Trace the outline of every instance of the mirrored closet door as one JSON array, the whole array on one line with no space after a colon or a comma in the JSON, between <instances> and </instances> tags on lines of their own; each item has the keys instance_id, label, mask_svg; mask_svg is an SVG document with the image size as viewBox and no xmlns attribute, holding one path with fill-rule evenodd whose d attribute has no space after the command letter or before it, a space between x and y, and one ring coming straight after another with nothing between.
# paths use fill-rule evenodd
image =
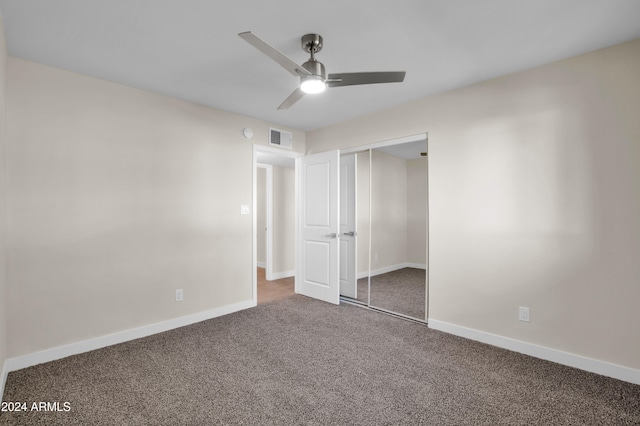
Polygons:
<instances>
[{"instance_id":1,"label":"mirrored closet door","mask_svg":"<svg viewBox=\"0 0 640 426\"><path fill-rule=\"evenodd\" d=\"M427 222L428 209L427 202L427 144L426 139L371 149L343 156L343 163L352 162L354 172L341 168L341 182L345 176L341 193L342 222L347 222L347 210L352 208L351 217L355 217L354 237L356 285L341 284L341 294L348 299L370 307L426 322L427 290L428 229ZM345 239L352 237L342 234L341 250L349 246ZM343 260L341 255L341 275L346 276L346 270L354 266L342 266ZM349 190L352 184L346 182L347 177L355 183L355 188ZM348 201L351 193L355 196L355 200ZM350 292L342 289L355 289ZM348 207L342 209L345 202Z\"/></svg>"}]
</instances>

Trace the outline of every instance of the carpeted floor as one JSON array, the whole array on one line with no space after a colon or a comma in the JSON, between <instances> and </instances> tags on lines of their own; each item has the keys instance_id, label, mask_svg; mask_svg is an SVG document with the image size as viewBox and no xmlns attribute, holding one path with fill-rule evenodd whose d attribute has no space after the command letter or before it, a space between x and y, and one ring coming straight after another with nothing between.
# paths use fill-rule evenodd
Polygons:
<instances>
[{"instance_id":1,"label":"carpeted floor","mask_svg":"<svg viewBox=\"0 0 640 426\"><path fill-rule=\"evenodd\" d=\"M410 317L422 320L426 320L426 274L425 270L413 268L404 268L398 270L374 276L371 279L371 306L402 314ZM357 281L358 287L357 300L366 304L367 300L367 278L362 278Z\"/></svg>"},{"instance_id":2,"label":"carpeted floor","mask_svg":"<svg viewBox=\"0 0 640 426\"><path fill-rule=\"evenodd\" d=\"M640 387L431 330L424 326L348 305L335 306L296 295L250 309L183 328L10 373L3 401L70 402L70 412L0 413L0 424L25 425L200 425L223 424L268 425L425 424L429 425L560 424L619 425L640 423Z\"/></svg>"}]
</instances>

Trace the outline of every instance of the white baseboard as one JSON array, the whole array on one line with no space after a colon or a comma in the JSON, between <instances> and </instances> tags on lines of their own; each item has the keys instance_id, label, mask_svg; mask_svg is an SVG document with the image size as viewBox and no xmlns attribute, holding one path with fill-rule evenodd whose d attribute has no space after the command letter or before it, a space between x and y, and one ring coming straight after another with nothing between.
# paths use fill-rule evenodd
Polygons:
<instances>
[{"instance_id":1,"label":"white baseboard","mask_svg":"<svg viewBox=\"0 0 640 426\"><path fill-rule=\"evenodd\" d=\"M257 267L261 268L266 269L266 263L264 262L257 261L256 264Z\"/></svg>"},{"instance_id":2,"label":"white baseboard","mask_svg":"<svg viewBox=\"0 0 640 426\"><path fill-rule=\"evenodd\" d=\"M271 276L271 280L275 280L290 277L295 276L295 271L293 270L289 270L291 271L276 272L272 273Z\"/></svg>"},{"instance_id":3,"label":"white baseboard","mask_svg":"<svg viewBox=\"0 0 640 426\"><path fill-rule=\"evenodd\" d=\"M405 262L406 267L412 268L425 270L427 269L427 265L426 264L422 264L416 263L407 262L406 264Z\"/></svg>"},{"instance_id":4,"label":"white baseboard","mask_svg":"<svg viewBox=\"0 0 640 426\"><path fill-rule=\"evenodd\" d=\"M590 358L510 338L428 318L428 326L433 329L502 348L546 360L620 380L640 385L640 370L635 369Z\"/></svg>"},{"instance_id":5,"label":"white baseboard","mask_svg":"<svg viewBox=\"0 0 640 426\"><path fill-rule=\"evenodd\" d=\"M372 269L370 274L366 271L357 274L357 279L364 278L368 276L375 276L394 271L406 268L414 268L426 270L426 264L421 264L405 262L403 263L397 264L373 270Z\"/></svg>"},{"instance_id":6,"label":"white baseboard","mask_svg":"<svg viewBox=\"0 0 640 426\"><path fill-rule=\"evenodd\" d=\"M357 276L358 279L367 277L368 276L375 276L405 268L406 267L406 263L402 263L400 264L392 265L373 270L371 270L369 274L367 271L366 271L358 273Z\"/></svg>"},{"instance_id":7,"label":"white baseboard","mask_svg":"<svg viewBox=\"0 0 640 426\"><path fill-rule=\"evenodd\" d=\"M255 301L249 300L225 306L141 327L94 338L12 358L6 360L3 372L3 391L7 372L13 371L74 355L144 337L174 329L246 309L256 306Z\"/></svg>"},{"instance_id":8,"label":"white baseboard","mask_svg":"<svg viewBox=\"0 0 640 426\"><path fill-rule=\"evenodd\" d=\"M0 379L0 401L4 401L3 397L4 393L5 386L8 373L9 372L7 363L8 362L4 361L2 368Z\"/></svg>"}]
</instances>

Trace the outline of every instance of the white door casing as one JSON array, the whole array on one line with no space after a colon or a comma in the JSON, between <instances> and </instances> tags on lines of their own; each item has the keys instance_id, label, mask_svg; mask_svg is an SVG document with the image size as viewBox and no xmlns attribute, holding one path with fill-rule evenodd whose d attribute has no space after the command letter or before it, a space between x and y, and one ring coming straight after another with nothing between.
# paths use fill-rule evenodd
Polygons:
<instances>
[{"instance_id":1,"label":"white door casing","mask_svg":"<svg viewBox=\"0 0 640 426\"><path fill-rule=\"evenodd\" d=\"M339 263L340 241L339 218L339 171L340 160L338 150L303 157L299 159L299 221L299 265L296 291L301 294L335 304L339 304Z\"/></svg>"},{"instance_id":2,"label":"white door casing","mask_svg":"<svg viewBox=\"0 0 640 426\"><path fill-rule=\"evenodd\" d=\"M357 238L356 219L357 215L356 208L357 204L356 191L356 154L341 155L340 162L340 294L355 299L357 298L356 262L357 257Z\"/></svg>"}]
</instances>

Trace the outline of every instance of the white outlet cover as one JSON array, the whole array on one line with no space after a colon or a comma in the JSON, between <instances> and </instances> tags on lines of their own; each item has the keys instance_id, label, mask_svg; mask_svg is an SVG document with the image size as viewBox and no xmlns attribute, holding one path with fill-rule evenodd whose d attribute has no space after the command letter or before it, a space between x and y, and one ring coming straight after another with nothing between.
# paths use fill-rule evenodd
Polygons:
<instances>
[{"instance_id":1,"label":"white outlet cover","mask_svg":"<svg viewBox=\"0 0 640 426\"><path fill-rule=\"evenodd\" d=\"M250 212L249 205L241 205L241 214L244 215L248 215Z\"/></svg>"},{"instance_id":2,"label":"white outlet cover","mask_svg":"<svg viewBox=\"0 0 640 426\"><path fill-rule=\"evenodd\" d=\"M527 307L519 307L519 320L525 322L529 322L529 308Z\"/></svg>"}]
</instances>

